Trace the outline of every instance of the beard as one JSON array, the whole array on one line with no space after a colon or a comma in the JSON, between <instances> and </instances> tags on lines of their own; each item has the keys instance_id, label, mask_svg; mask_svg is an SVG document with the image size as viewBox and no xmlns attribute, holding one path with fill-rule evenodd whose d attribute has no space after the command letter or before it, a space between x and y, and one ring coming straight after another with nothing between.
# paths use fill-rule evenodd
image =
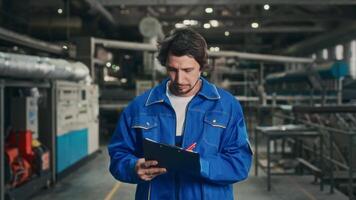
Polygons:
<instances>
[{"instance_id":1,"label":"beard","mask_svg":"<svg viewBox=\"0 0 356 200\"><path fill-rule=\"evenodd\" d=\"M179 96L187 94L193 90L199 82L200 78L198 78L196 82L195 82L193 86L192 86L188 84L185 85L172 82L171 85L172 89L172 93L177 95Z\"/></svg>"}]
</instances>

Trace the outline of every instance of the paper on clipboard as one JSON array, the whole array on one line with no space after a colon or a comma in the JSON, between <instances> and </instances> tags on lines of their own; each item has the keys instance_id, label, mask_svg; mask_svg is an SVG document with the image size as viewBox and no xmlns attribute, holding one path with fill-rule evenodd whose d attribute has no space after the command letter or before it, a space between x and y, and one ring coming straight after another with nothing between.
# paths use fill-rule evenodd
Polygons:
<instances>
[{"instance_id":1,"label":"paper on clipboard","mask_svg":"<svg viewBox=\"0 0 356 200\"><path fill-rule=\"evenodd\" d=\"M144 137L143 144L143 148L144 156L146 160L154 160L158 161L158 166L167 168L168 171L173 170L171 171L176 171L194 174L200 174L200 156L198 153L185 150L176 146L164 144L155 141Z\"/></svg>"}]
</instances>

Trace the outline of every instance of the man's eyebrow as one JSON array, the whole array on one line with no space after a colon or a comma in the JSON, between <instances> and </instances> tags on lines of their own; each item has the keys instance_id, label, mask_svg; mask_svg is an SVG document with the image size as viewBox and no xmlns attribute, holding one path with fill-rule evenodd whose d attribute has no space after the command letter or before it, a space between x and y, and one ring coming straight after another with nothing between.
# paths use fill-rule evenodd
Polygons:
<instances>
[{"instance_id":1,"label":"man's eyebrow","mask_svg":"<svg viewBox=\"0 0 356 200\"><path fill-rule=\"evenodd\" d=\"M171 69L177 69L175 68L170 66L166 66L166 68Z\"/></svg>"},{"instance_id":2,"label":"man's eyebrow","mask_svg":"<svg viewBox=\"0 0 356 200\"><path fill-rule=\"evenodd\" d=\"M184 70L187 69L194 69L194 67L192 66L189 66L185 67L180 68Z\"/></svg>"},{"instance_id":3,"label":"man's eyebrow","mask_svg":"<svg viewBox=\"0 0 356 200\"><path fill-rule=\"evenodd\" d=\"M179 69L184 70L188 69L192 69L195 67L193 66L187 66L185 67L183 66ZM177 70L177 68L169 66L168 64L166 67L166 68L173 69Z\"/></svg>"}]
</instances>

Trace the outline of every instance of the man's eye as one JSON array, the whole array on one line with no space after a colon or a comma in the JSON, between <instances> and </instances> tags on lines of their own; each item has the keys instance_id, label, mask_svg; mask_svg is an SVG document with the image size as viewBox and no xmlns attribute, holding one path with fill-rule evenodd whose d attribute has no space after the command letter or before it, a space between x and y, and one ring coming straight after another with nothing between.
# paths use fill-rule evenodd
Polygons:
<instances>
[{"instance_id":1,"label":"man's eye","mask_svg":"<svg viewBox=\"0 0 356 200\"><path fill-rule=\"evenodd\" d=\"M192 69L186 69L183 71L188 72L190 72L194 70Z\"/></svg>"}]
</instances>

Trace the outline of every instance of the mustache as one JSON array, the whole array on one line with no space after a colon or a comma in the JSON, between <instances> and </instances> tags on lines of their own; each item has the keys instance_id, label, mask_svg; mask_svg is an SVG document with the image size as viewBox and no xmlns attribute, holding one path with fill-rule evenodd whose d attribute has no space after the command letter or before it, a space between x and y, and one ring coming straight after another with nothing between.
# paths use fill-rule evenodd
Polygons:
<instances>
[{"instance_id":1,"label":"mustache","mask_svg":"<svg viewBox=\"0 0 356 200\"><path fill-rule=\"evenodd\" d=\"M175 83L171 84L175 87L184 86L190 85L188 84L182 84Z\"/></svg>"}]
</instances>

